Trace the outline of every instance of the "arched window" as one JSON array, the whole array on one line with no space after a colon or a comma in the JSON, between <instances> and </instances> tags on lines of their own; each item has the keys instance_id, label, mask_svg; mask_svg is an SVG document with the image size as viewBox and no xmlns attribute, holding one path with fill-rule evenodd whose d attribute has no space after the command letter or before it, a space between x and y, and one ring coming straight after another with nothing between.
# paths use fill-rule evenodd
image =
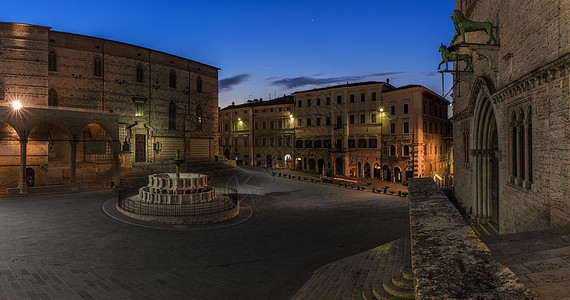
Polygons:
<instances>
[{"instance_id":1,"label":"arched window","mask_svg":"<svg viewBox=\"0 0 570 300\"><path fill-rule=\"evenodd\" d=\"M95 57L93 65L93 75L96 76L102 76L102 65L101 60L99 57Z\"/></svg>"},{"instance_id":2,"label":"arched window","mask_svg":"<svg viewBox=\"0 0 570 300\"><path fill-rule=\"evenodd\" d=\"M53 50L48 53L48 70L51 71L57 71L57 56L56 54Z\"/></svg>"},{"instance_id":3,"label":"arched window","mask_svg":"<svg viewBox=\"0 0 570 300\"><path fill-rule=\"evenodd\" d=\"M528 159L527 163L529 172L528 173L528 180L529 182L533 180L533 176L532 155L532 107L530 106L529 105L528 110L527 118L528 142L527 147Z\"/></svg>"},{"instance_id":4,"label":"arched window","mask_svg":"<svg viewBox=\"0 0 570 300\"><path fill-rule=\"evenodd\" d=\"M177 76L175 71L173 70L171 70L169 78L170 86L172 88L176 88Z\"/></svg>"},{"instance_id":5,"label":"arched window","mask_svg":"<svg viewBox=\"0 0 570 300\"><path fill-rule=\"evenodd\" d=\"M202 87L202 78L203 77L199 76L197 78L197 92L202 92L203 88Z\"/></svg>"},{"instance_id":6,"label":"arched window","mask_svg":"<svg viewBox=\"0 0 570 300\"><path fill-rule=\"evenodd\" d=\"M514 178L518 177L517 176L517 141L516 114L513 112L512 114L510 127L511 135L511 168L511 175L513 179L512 182L514 182Z\"/></svg>"},{"instance_id":7,"label":"arched window","mask_svg":"<svg viewBox=\"0 0 570 300\"><path fill-rule=\"evenodd\" d=\"M5 91L4 86L2 81L0 81L0 100L5 100Z\"/></svg>"},{"instance_id":8,"label":"arched window","mask_svg":"<svg viewBox=\"0 0 570 300\"><path fill-rule=\"evenodd\" d=\"M139 82L143 82L144 78L144 70L142 66L143 65L137 65L136 72L136 81Z\"/></svg>"},{"instance_id":9,"label":"arched window","mask_svg":"<svg viewBox=\"0 0 570 300\"><path fill-rule=\"evenodd\" d=\"M175 101L171 101L169 105L169 119L168 117L169 123L169 129L176 129L176 106L174 102Z\"/></svg>"},{"instance_id":10,"label":"arched window","mask_svg":"<svg viewBox=\"0 0 570 300\"><path fill-rule=\"evenodd\" d=\"M48 106L58 106L58 95L56 91L53 88L49 90L48 95Z\"/></svg>"},{"instance_id":11,"label":"arched window","mask_svg":"<svg viewBox=\"0 0 570 300\"><path fill-rule=\"evenodd\" d=\"M198 105L196 109L196 126L197 130L202 130L202 110L200 105Z\"/></svg>"},{"instance_id":12,"label":"arched window","mask_svg":"<svg viewBox=\"0 0 570 300\"><path fill-rule=\"evenodd\" d=\"M390 154L391 156L395 156L396 154L396 147L393 145L391 145L390 148Z\"/></svg>"},{"instance_id":13,"label":"arched window","mask_svg":"<svg viewBox=\"0 0 570 300\"><path fill-rule=\"evenodd\" d=\"M426 133L427 133L427 124L424 120L423 125L423 132Z\"/></svg>"},{"instance_id":14,"label":"arched window","mask_svg":"<svg viewBox=\"0 0 570 300\"><path fill-rule=\"evenodd\" d=\"M409 156L410 154L409 146L407 145L406 144L403 148L403 156Z\"/></svg>"},{"instance_id":15,"label":"arched window","mask_svg":"<svg viewBox=\"0 0 570 300\"><path fill-rule=\"evenodd\" d=\"M525 180L525 145L526 147L525 138L525 126L524 121L525 123L524 113L522 109L522 107L520 111L520 116L521 126L519 132L519 145L520 151L519 149L520 169L521 179Z\"/></svg>"},{"instance_id":16,"label":"arched window","mask_svg":"<svg viewBox=\"0 0 570 300\"><path fill-rule=\"evenodd\" d=\"M433 133L433 129L431 121L429 124L429 133Z\"/></svg>"}]
</instances>

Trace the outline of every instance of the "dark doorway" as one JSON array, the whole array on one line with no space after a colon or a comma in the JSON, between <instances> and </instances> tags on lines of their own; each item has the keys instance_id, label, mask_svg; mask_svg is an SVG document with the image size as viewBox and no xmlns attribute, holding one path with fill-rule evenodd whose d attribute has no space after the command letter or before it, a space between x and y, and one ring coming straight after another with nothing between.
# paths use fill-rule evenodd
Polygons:
<instances>
[{"instance_id":1,"label":"dark doorway","mask_svg":"<svg viewBox=\"0 0 570 300\"><path fill-rule=\"evenodd\" d=\"M266 158L266 167L272 167L272 157L271 155L267 155Z\"/></svg>"},{"instance_id":2,"label":"dark doorway","mask_svg":"<svg viewBox=\"0 0 570 300\"><path fill-rule=\"evenodd\" d=\"M324 169L325 161L323 159L319 159L318 162L318 172L320 175L324 175Z\"/></svg>"},{"instance_id":3,"label":"dark doorway","mask_svg":"<svg viewBox=\"0 0 570 300\"><path fill-rule=\"evenodd\" d=\"M397 166L394 170L395 182L402 182L401 171Z\"/></svg>"},{"instance_id":4,"label":"dark doorway","mask_svg":"<svg viewBox=\"0 0 570 300\"><path fill-rule=\"evenodd\" d=\"M35 181L35 172L33 168L26 168L26 178L27 186L30 187L34 187Z\"/></svg>"},{"instance_id":5,"label":"dark doorway","mask_svg":"<svg viewBox=\"0 0 570 300\"><path fill-rule=\"evenodd\" d=\"M135 137L135 162L146 162L146 135L142 134L136 134Z\"/></svg>"},{"instance_id":6,"label":"dark doorway","mask_svg":"<svg viewBox=\"0 0 570 300\"><path fill-rule=\"evenodd\" d=\"M311 157L308 161L308 167L309 171L313 171L313 173L316 169L316 163L314 159L312 158Z\"/></svg>"},{"instance_id":7,"label":"dark doorway","mask_svg":"<svg viewBox=\"0 0 570 300\"><path fill-rule=\"evenodd\" d=\"M335 161L335 174L340 175L344 175L344 159L339 157Z\"/></svg>"},{"instance_id":8,"label":"dark doorway","mask_svg":"<svg viewBox=\"0 0 570 300\"><path fill-rule=\"evenodd\" d=\"M389 181L391 181L391 173L390 169L386 166L384 166L383 169L383 179Z\"/></svg>"},{"instance_id":9,"label":"dark doorway","mask_svg":"<svg viewBox=\"0 0 570 300\"><path fill-rule=\"evenodd\" d=\"M379 179L381 179L381 170L379 165L377 164L375 164L374 167L374 178Z\"/></svg>"}]
</instances>

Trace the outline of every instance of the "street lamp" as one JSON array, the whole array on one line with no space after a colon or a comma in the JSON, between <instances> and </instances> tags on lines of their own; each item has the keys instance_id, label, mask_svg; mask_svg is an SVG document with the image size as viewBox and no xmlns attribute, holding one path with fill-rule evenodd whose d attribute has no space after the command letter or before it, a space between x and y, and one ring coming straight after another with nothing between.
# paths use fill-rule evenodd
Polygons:
<instances>
[{"instance_id":1,"label":"street lamp","mask_svg":"<svg viewBox=\"0 0 570 300\"><path fill-rule=\"evenodd\" d=\"M12 104L12 108L15 110L18 110L22 108L24 106L20 103L22 102L16 101L15 100Z\"/></svg>"}]
</instances>

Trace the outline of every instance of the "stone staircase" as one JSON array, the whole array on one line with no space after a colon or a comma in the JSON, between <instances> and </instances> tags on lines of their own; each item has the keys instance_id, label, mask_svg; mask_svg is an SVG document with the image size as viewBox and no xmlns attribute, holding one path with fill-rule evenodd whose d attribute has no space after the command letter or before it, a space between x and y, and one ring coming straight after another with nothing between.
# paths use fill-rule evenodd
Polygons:
<instances>
[{"instance_id":1,"label":"stone staircase","mask_svg":"<svg viewBox=\"0 0 570 300\"><path fill-rule=\"evenodd\" d=\"M306 283L292 298L296 300L309 299L364 299L368 300L379 299L414 299L414 289L412 273L409 235L365 252L336 261L317 269Z\"/></svg>"}]
</instances>

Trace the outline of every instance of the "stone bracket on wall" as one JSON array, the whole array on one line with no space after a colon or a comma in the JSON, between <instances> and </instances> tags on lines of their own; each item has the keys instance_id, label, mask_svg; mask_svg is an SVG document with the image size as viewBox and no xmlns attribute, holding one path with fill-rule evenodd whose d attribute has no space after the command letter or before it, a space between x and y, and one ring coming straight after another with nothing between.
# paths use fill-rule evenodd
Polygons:
<instances>
[{"instance_id":1,"label":"stone bracket on wall","mask_svg":"<svg viewBox=\"0 0 570 300\"><path fill-rule=\"evenodd\" d=\"M472 55L479 60L487 60L491 67L494 72L498 72L499 50L499 46L497 45L480 44L470 43L463 43L458 46L463 47L468 47L468 49L472 51L477 55Z\"/></svg>"}]
</instances>

